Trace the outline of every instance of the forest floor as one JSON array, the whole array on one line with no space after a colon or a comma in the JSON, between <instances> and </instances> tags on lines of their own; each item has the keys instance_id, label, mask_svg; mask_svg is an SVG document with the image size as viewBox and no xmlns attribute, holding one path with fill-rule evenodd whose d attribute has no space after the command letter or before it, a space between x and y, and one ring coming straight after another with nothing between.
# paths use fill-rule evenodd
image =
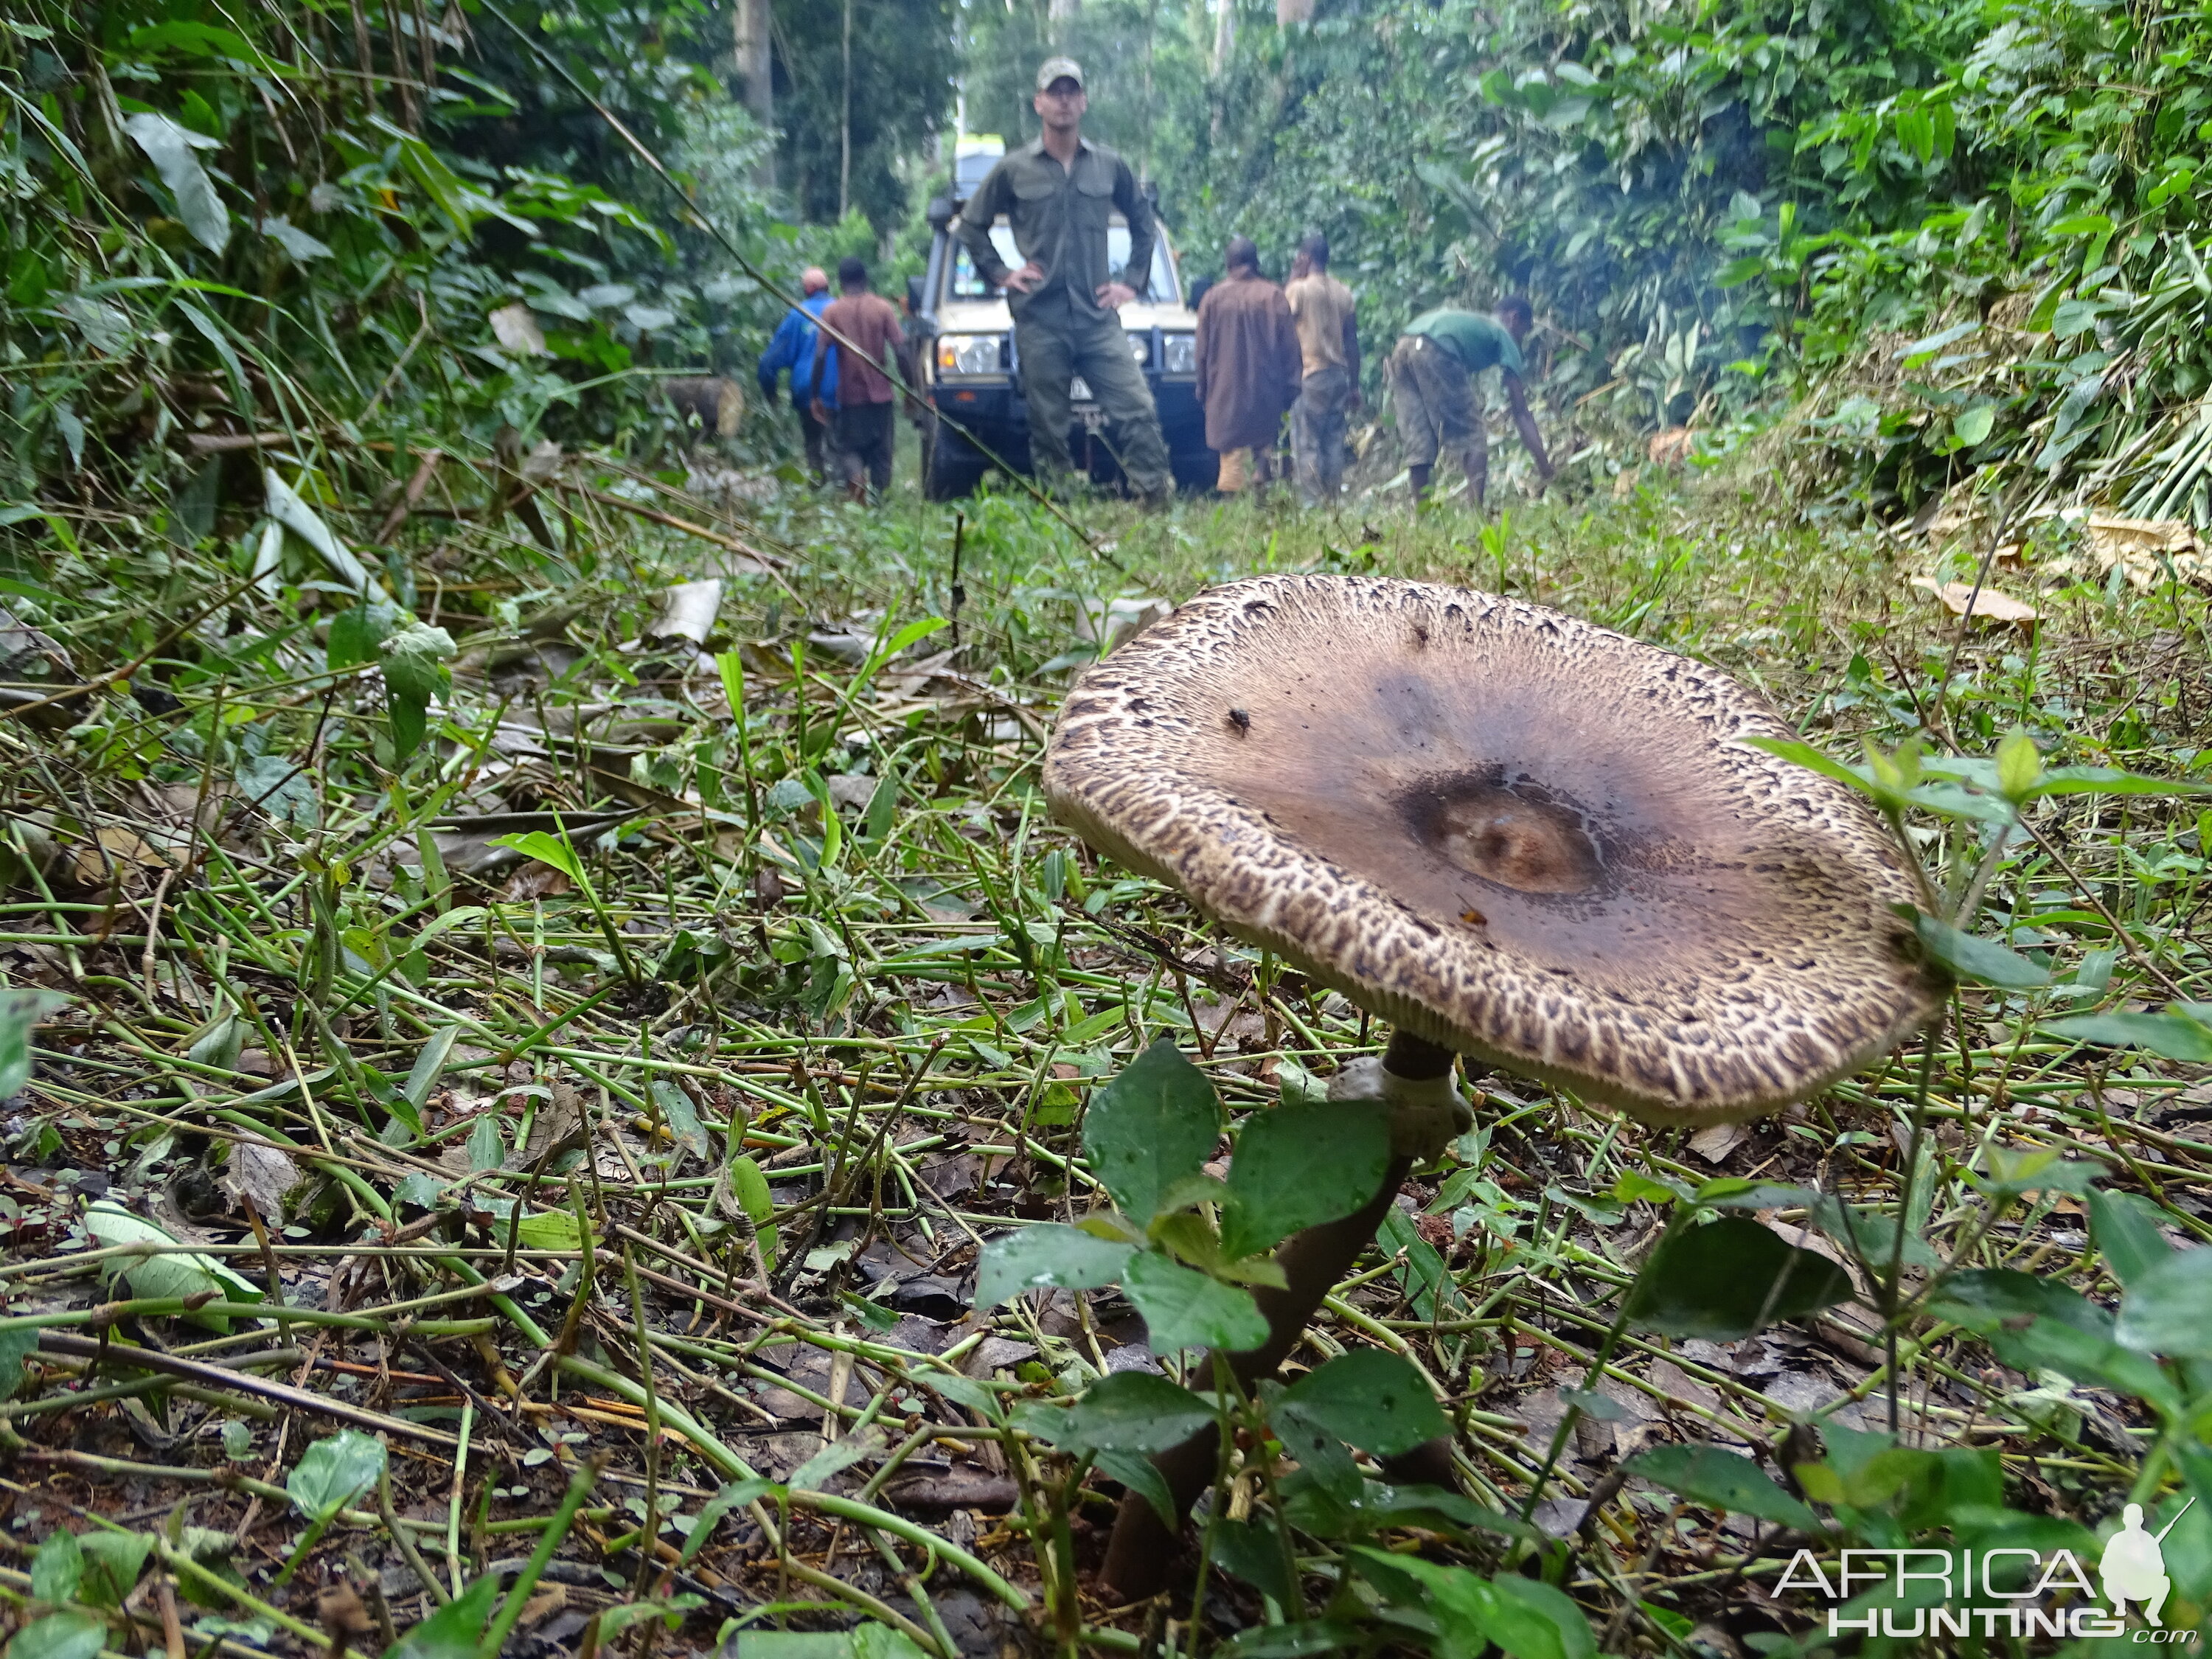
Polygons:
<instances>
[{"instance_id":1,"label":"forest floor","mask_svg":"<svg viewBox=\"0 0 2212 1659\"><path fill-rule=\"evenodd\" d=\"M1082 1215L1097 1200L1079 1132L1091 1091L1164 1033L1202 1068L1237 1121L1376 1044L1358 1011L1226 938L1161 884L1115 869L1048 819L1036 775L1060 696L1096 650L1208 583L1270 570L1371 571L1511 592L1722 665L1841 759L1917 734L1972 758L2024 727L2061 763L2188 778L2212 709L2202 592L2100 565L2073 526L1954 511L1908 534L1808 525L1758 482L1656 480L1622 499L1410 512L1381 495L1335 515L1189 499L1159 514L1079 503L1094 548L1018 497L860 512L769 478L717 499L575 455L501 496L468 482L387 528L411 463L330 462L303 510L353 546L391 543L392 614L359 607L304 538L287 538L281 585L110 512L57 523L69 550L6 581L14 679L96 688L4 720L9 883L0 952L32 1069L7 1107L0 1349L23 1373L5 1405L2 1587L65 1609L17 1659L316 1650L333 1620L367 1649L418 1624L408 1659L577 1650L893 1651L889 1636L809 1648L766 1636L885 1626L928 1651L1308 1651L1419 1641L1420 1615L1346 1572L1347 1541L1302 1533L1295 1583L1234 1559L1148 1607L1101 1601L1096 1572L1116 1491L1009 1415L1156 1359L1117 1291L1041 1292L975 1310L978 1249L1012 1224ZM1984 821L1917 814L1910 833L1936 890L1956 895L1990 864L1978 931L2031 963L2032 981L1962 988L1933 1039L1777 1118L1694 1133L1644 1129L1508 1077L1480 1084L1476 1130L1411 1182L1376 1252L1330 1302L1295 1364L1376 1346L1416 1361L1452 1421L1459 1481L1484 1515L1530 1516L1536 1532L1377 1511L1366 1539L1442 1560L1540 1575L1581 1605L1599 1650L1733 1657L1814 1631L1821 1603L1776 1587L1813 1498L1863 1540L1921 1537L1917 1492L2089 1553L2125 1495L2172 1519L2193 1473L2165 1405L2127 1392L2125 1370L2004 1352L1911 1296L1960 1270L2018 1267L2106 1310L2148 1253L2212 1238L2212 1071L2050 1033L2051 1017L2211 999L2197 801L2087 792L2046 798L1993 854ZM1674 1194L1730 1176L1778 1189L1762 1217L1852 1274L1854 1300L1735 1340L1627 1333L1601 1365L1597 1351ZM1773 1498L1629 1472L1630 1457L1686 1442L1741 1449L1782 1476ZM2175 1625L2212 1603L2212 1502L2166 1537ZM1913 579L1971 584L1994 548L1987 584L2036 607L2035 623L1965 622ZM1936 1455L1879 1491L1797 1478L1822 1453L1849 1484L1877 1445ZM692 637L657 623L672 582L721 581ZM45 1542L62 1526L92 1537L75 1570ZM1240 1476L1225 1497L1239 1522L1265 1502Z\"/></svg>"}]
</instances>

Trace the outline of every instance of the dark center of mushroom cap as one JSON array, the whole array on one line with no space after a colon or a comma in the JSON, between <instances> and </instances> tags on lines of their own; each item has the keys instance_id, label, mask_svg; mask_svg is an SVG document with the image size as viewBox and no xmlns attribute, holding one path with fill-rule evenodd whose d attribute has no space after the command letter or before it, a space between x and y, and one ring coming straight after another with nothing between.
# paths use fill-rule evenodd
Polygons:
<instances>
[{"instance_id":1,"label":"dark center of mushroom cap","mask_svg":"<svg viewBox=\"0 0 2212 1659\"><path fill-rule=\"evenodd\" d=\"M1401 794L1396 805L1415 839L1460 868L1483 879L1523 892L1553 894L1586 893L1603 880L1605 862L1586 814L1532 777L1504 775L1500 768L1425 779Z\"/></svg>"}]
</instances>

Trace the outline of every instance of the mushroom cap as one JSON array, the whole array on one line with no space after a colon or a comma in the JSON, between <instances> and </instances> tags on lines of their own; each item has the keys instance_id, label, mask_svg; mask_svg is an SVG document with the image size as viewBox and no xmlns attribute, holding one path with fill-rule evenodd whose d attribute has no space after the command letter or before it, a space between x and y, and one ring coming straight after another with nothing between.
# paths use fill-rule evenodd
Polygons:
<instances>
[{"instance_id":1,"label":"mushroom cap","mask_svg":"<svg viewBox=\"0 0 2212 1659\"><path fill-rule=\"evenodd\" d=\"M1884 1053L1931 1017L1947 988L1891 906L1917 896L1900 848L1863 797L1742 740L1793 734L1759 699L1717 670L1540 606L1474 591L1385 579L1307 575L1243 580L1206 592L1086 671L1067 696L1045 759L1043 784L1056 816L1121 863L1170 883L1239 938L1277 953L1374 1013L1425 1039L1660 1123L1699 1124L1753 1117L1809 1095Z\"/></svg>"}]
</instances>

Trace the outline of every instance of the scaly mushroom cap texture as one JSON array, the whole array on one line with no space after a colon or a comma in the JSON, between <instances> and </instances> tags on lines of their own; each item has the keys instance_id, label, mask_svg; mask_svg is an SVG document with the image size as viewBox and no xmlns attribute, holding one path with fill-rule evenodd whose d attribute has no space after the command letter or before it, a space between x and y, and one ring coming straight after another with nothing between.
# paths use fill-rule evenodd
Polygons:
<instances>
[{"instance_id":1,"label":"scaly mushroom cap texture","mask_svg":"<svg viewBox=\"0 0 2212 1659\"><path fill-rule=\"evenodd\" d=\"M1859 795L1743 741L1792 734L1757 698L1716 670L1547 609L1483 592L1394 580L1311 575L1254 578L1211 590L1087 670L1068 695L1048 749L1043 781L1057 817L1120 862L1171 883L1240 938L1274 951L1374 1013L1432 1042L1661 1123L1699 1124L1753 1117L1809 1095L1884 1053L1933 1015L1945 987L1890 905L1916 896L1900 849Z\"/></svg>"}]
</instances>

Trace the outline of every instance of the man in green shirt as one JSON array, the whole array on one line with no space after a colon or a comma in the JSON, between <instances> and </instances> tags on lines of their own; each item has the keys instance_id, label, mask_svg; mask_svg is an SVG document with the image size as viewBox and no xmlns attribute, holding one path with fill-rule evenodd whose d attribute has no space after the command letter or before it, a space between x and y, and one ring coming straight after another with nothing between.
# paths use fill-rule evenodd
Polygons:
<instances>
[{"instance_id":1,"label":"man in green shirt","mask_svg":"<svg viewBox=\"0 0 2212 1659\"><path fill-rule=\"evenodd\" d=\"M1410 483L1417 503L1426 492L1440 449L1458 451L1476 504L1484 505L1487 476L1487 438L1474 377L1492 366L1499 368L1516 429L1537 465L1540 493L1553 472L1524 392L1520 344L1530 330L1534 315L1527 300L1515 295L1499 305L1497 318L1449 308L1432 309L1407 325L1389 361L1388 368L1398 424L1407 448Z\"/></svg>"},{"instance_id":2,"label":"man in green shirt","mask_svg":"<svg viewBox=\"0 0 2212 1659\"><path fill-rule=\"evenodd\" d=\"M1171 487L1168 455L1150 388L1134 361L1115 312L1148 286L1158 231L1152 210L1127 163L1113 151L1079 136L1087 104L1082 68L1073 59L1055 56L1040 66L1033 106L1043 124L1041 138L1002 158L967 203L956 228L981 277L1009 295L1015 349L1028 408L1033 465L1040 477L1070 472L1071 381L1079 375L1086 382L1112 430L1131 488L1146 498L1164 497ZM1109 216L1118 209L1130 232L1125 282L1111 280L1108 252ZM1024 265L1010 270L992 241L991 229L1000 214L1007 216Z\"/></svg>"}]
</instances>

